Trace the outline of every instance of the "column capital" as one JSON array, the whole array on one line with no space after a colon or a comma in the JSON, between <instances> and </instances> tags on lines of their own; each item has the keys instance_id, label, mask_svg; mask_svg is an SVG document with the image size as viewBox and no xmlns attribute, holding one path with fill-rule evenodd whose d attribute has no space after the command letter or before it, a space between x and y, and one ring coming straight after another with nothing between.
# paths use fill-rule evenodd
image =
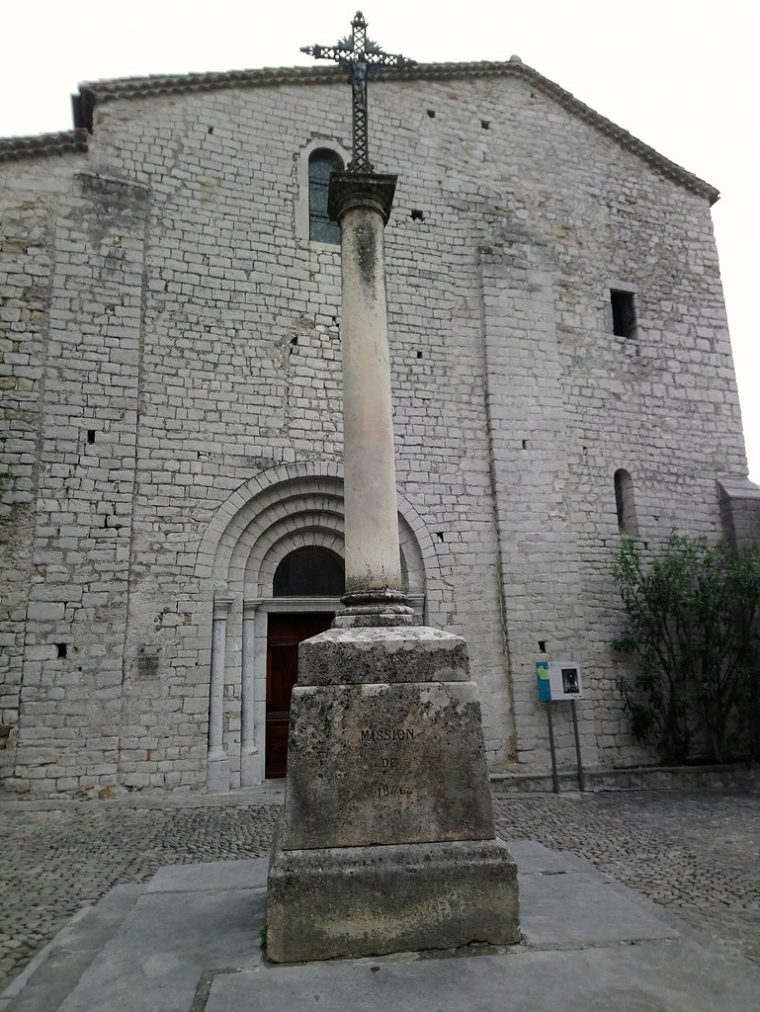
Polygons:
<instances>
[{"instance_id":1,"label":"column capital","mask_svg":"<svg viewBox=\"0 0 760 1012\"><path fill-rule=\"evenodd\" d=\"M233 603L233 598L229 597L223 597L214 599L213 606L213 619L226 619Z\"/></svg>"},{"instance_id":2,"label":"column capital","mask_svg":"<svg viewBox=\"0 0 760 1012\"><path fill-rule=\"evenodd\" d=\"M337 221L350 209L374 210L382 216L384 224L388 223L396 186L397 176L389 174L341 172L333 174L330 180L328 207L328 212L331 219Z\"/></svg>"}]
</instances>

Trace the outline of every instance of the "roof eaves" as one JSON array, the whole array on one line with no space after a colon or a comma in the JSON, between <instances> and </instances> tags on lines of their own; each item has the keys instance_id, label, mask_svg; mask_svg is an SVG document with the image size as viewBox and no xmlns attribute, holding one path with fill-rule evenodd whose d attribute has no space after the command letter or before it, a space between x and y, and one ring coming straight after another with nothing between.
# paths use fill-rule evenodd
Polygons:
<instances>
[{"instance_id":1,"label":"roof eaves","mask_svg":"<svg viewBox=\"0 0 760 1012\"><path fill-rule=\"evenodd\" d=\"M88 132L84 129L74 129L69 131L20 137L0 138L0 162L15 161L28 158L35 158L84 153L88 150Z\"/></svg>"},{"instance_id":2,"label":"roof eaves","mask_svg":"<svg viewBox=\"0 0 760 1012\"><path fill-rule=\"evenodd\" d=\"M338 67L307 66L302 67L263 68L225 72L193 73L175 75L153 75L145 77L125 78L80 83L79 90L91 94L97 103L118 99L147 97L155 95L191 93L239 87L275 86L285 84L331 84L343 81L345 77Z\"/></svg>"},{"instance_id":3,"label":"roof eaves","mask_svg":"<svg viewBox=\"0 0 760 1012\"><path fill-rule=\"evenodd\" d=\"M514 56L510 61L490 62L419 63L395 68L378 68L378 78L389 80L434 80L462 78L513 76L525 79L570 112L639 157L661 174L713 203L719 198L719 191L577 99L570 93ZM138 98L155 95L189 93L239 87L257 87L296 84L333 84L344 80L342 71L336 67L303 66L179 75L164 75L85 83L79 87L94 104L120 98Z\"/></svg>"},{"instance_id":4,"label":"roof eaves","mask_svg":"<svg viewBox=\"0 0 760 1012\"><path fill-rule=\"evenodd\" d=\"M488 62L420 63L397 68L381 68L377 77L388 80L441 80L461 78L512 76L526 80L560 105L650 165L654 170L712 203L718 199L719 191L594 110L561 87L518 59L514 57L508 61ZM339 67L305 66L255 69L238 71L125 78L84 83L80 85L80 95L86 97L85 105L91 110L94 105L113 100L210 91L238 87L260 87L296 84L335 84L345 79ZM74 133L80 139L84 131L79 130L49 137L71 137ZM86 150L86 140L79 139L76 150ZM25 138L32 148L35 141L44 142L44 138ZM91 123L82 121L76 125L92 127ZM10 142L0 141L0 153L3 145ZM58 154L70 149L60 148Z\"/></svg>"},{"instance_id":5,"label":"roof eaves","mask_svg":"<svg viewBox=\"0 0 760 1012\"><path fill-rule=\"evenodd\" d=\"M636 155L666 177L708 200L711 205L719 199L720 193L718 189L673 161L664 156L629 132L593 109L564 89L532 68L523 65L527 77L541 90L569 111L617 142L620 146Z\"/></svg>"},{"instance_id":6,"label":"roof eaves","mask_svg":"<svg viewBox=\"0 0 760 1012\"><path fill-rule=\"evenodd\" d=\"M714 204L720 197L718 189L664 156L626 130L605 117L578 99L572 94L514 56L509 62L423 64L384 71L382 77L407 78L424 77L430 79L448 79L464 76L470 77L513 76L522 78L569 111L640 158L661 174L683 186Z\"/></svg>"}]
</instances>

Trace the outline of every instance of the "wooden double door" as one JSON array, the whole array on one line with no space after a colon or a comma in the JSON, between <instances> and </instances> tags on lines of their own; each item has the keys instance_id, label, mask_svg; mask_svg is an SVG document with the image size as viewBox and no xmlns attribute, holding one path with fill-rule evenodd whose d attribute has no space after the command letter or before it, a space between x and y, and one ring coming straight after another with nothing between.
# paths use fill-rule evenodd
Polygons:
<instances>
[{"instance_id":1,"label":"wooden double door","mask_svg":"<svg viewBox=\"0 0 760 1012\"><path fill-rule=\"evenodd\" d=\"M298 643L330 628L334 613L268 613L266 691L265 778L283 778L286 773L288 730L291 694L298 675Z\"/></svg>"}]
</instances>

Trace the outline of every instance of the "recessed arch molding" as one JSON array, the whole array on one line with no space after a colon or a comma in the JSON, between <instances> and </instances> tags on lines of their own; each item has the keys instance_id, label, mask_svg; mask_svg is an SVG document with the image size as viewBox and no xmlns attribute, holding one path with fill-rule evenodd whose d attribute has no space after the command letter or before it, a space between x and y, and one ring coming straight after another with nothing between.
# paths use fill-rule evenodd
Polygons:
<instances>
[{"instance_id":1,"label":"recessed arch molding","mask_svg":"<svg viewBox=\"0 0 760 1012\"><path fill-rule=\"evenodd\" d=\"M306 461L276 466L260 473L243 484L220 506L208 526L198 552L196 574L200 579L212 579L215 596L265 598L272 597L272 580L278 564L290 552L307 545L321 546L344 557L344 509L342 468L336 463ZM410 503L399 499L399 533L405 588L411 596L425 595L426 583L439 577L435 547L424 523Z\"/></svg>"}]
</instances>

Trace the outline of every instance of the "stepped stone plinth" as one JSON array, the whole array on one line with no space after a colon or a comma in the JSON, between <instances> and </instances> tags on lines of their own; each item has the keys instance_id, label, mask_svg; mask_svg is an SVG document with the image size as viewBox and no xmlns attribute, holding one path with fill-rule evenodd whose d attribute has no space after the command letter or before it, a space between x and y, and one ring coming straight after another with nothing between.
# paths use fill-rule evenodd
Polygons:
<instances>
[{"instance_id":1,"label":"stepped stone plinth","mask_svg":"<svg viewBox=\"0 0 760 1012\"><path fill-rule=\"evenodd\" d=\"M504 945L519 941L516 870L506 846L495 837L477 694L469 675L466 645L462 638L428 627L405 627L335 628L300 645L298 683L293 692L285 806L272 853L268 892L268 959L283 962L462 946L476 941Z\"/></svg>"}]
</instances>

